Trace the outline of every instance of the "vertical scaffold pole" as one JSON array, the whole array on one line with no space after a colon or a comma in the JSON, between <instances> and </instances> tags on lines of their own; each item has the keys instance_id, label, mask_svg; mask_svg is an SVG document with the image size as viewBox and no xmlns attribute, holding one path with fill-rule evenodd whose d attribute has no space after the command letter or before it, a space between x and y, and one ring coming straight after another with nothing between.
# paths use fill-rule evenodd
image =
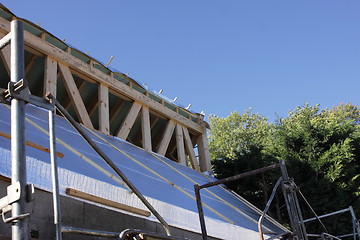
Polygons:
<instances>
[{"instance_id":1,"label":"vertical scaffold pole","mask_svg":"<svg viewBox=\"0 0 360 240\"><path fill-rule=\"evenodd\" d=\"M12 204L12 217L16 217L26 213L26 165L25 142L25 101L13 98L11 100L11 148L12 170L12 180L11 178L12 185L19 181L21 190L20 200ZM24 78L24 40L23 23L18 20L13 20L11 23L11 82L14 83ZM23 240L28 239L27 220L26 218L24 219L17 219L12 222L12 240Z\"/></svg>"},{"instance_id":2,"label":"vertical scaffold pole","mask_svg":"<svg viewBox=\"0 0 360 240\"><path fill-rule=\"evenodd\" d=\"M49 111L49 133L50 145L51 161L52 181L53 193L54 223L56 227L56 240L61 240L62 238L61 227L61 215L60 204L59 193L58 172L57 164L56 147L55 126L55 109Z\"/></svg>"},{"instance_id":3,"label":"vertical scaffold pole","mask_svg":"<svg viewBox=\"0 0 360 240\"><path fill-rule=\"evenodd\" d=\"M280 167L283 181L282 182L283 188L283 192L287 208L289 215L292 228L296 236L296 239L301 240L308 240L302 216L297 197L296 193L296 189L291 184L291 180L288 175L287 169L284 161L282 160L280 163Z\"/></svg>"}]
</instances>

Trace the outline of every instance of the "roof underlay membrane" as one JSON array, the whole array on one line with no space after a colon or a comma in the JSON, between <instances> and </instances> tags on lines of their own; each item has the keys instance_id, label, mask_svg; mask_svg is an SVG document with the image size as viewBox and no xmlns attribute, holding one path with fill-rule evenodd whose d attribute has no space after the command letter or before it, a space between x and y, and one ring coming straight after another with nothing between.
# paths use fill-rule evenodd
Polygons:
<instances>
[{"instance_id":1,"label":"roof underlay membrane","mask_svg":"<svg viewBox=\"0 0 360 240\"><path fill-rule=\"evenodd\" d=\"M164 157L140 148L120 139L91 130L87 130L91 137L97 144L147 199L167 222L172 226L201 233L193 185L197 184L201 185L213 180L209 176L172 161ZM146 210L146 208L138 198L125 187L121 183L109 166L102 160L72 127L67 121L60 116L56 116L55 120L56 124L57 152L61 153L58 158L60 194L65 196L67 187L120 203ZM258 239L257 221L262 213L241 197L227 190L222 186L215 186L201 191L208 235L223 239L234 239L240 237L244 239ZM50 163L50 154L33 147L27 145L26 149L27 171L27 181L34 184L38 188L48 191L52 191ZM26 140L48 148L49 144L48 129L48 112L28 104L26 108ZM8 138L0 137L0 175L11 177L11 144ZM10 106L0 104L0 131L5 135L10 133ZM268 217L264 221L263 228L265 232L271 232L276 235L287 231L284 227ZM152 221L158 221L152 214L150 217L142 217ZM107 175L113 175L112 179Z\"/></svg>"}]
</instances>

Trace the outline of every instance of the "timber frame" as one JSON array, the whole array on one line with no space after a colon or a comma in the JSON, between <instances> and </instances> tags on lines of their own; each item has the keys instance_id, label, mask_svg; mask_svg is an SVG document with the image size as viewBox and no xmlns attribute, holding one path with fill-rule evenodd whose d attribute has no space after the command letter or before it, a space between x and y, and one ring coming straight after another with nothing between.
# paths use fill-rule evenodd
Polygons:
<instances>
[{"instance_id":1,"label":"timber frame","mask_svg":"<svg viewBox=\"0 0 360 240\"><path fill-rule=\"evenodd\" d=\"M209 171L211 167L206 131L208 127L202 114L193 113L164 99L158 94L148 91L127 75L112 71L99 62L85 54L69 46L42 28L28 21L17 17L2 5L0 3L0 38L9 33L11 20L18 19L24 22L25 62L25 74L31 93L43 98L48 91L64 106L75 119L86 127L100 131L106 134L118 137L146 150L155 152L181 164L188 166L198 171ZM10 45L0 50L0 88L6 88L10 78Z\"/></svg>"}]
</instances>

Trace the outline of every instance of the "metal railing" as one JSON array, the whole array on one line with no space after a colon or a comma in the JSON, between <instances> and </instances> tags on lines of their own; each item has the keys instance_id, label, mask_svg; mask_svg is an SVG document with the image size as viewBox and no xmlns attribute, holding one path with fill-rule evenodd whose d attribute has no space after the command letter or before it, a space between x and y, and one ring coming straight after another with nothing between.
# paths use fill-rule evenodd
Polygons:
<instances>
[{"instance_id":1,"label":"metal railing","mask_svg":"<svg viewBox=\"0 0 360 240\"><path fill-rule=\"evenodd\" d=\"M289 216L291 221L291 225L294 232L292 234L300 240L308 240L301 212L296 193L296 189L295 185L288 175L285 163L284 161L280 161L279 163L247 172L238 175L207 183L200 186L199 184L194 185L194 190L198 209L198 213L199 217L203 240L207 240L207 233L204 214L202 206L200 191L201 189L210 187L214 186L228 182L237 180L246 177L251 176L271 170L276 168L280 168L282 176L277 182L273 191L272 196L267 204L265 209L263 213L258 222L258 227L261 240L263 240L263 234L261 225L267 211L271 203L272 199L275 194L277 188L281 183L284 196ZM287 232L279 235L289 234L291 232Z\"/></svg>"}]
</instances>

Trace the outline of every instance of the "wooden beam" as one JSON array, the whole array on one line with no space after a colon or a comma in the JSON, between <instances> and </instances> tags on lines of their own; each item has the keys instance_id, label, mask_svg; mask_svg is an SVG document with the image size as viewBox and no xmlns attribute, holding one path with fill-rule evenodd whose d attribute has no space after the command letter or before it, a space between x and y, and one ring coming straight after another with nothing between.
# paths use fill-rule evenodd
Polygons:
<instances>
[{"instance_id":1,"label":"wooden beam","mask_svg":"<svg viewBox=\"0 0 360 240\"><path fill-rule=\"evenodd\" d=\"M11 73L10 75L11 64L10 60L11 56L11 51L10 44L8 44L8 45L1 49L0 54L1 58L3 62L7 72L10 78Z\"/></svg>"},{"instance_id":2,"label":"wooden beam","mask_svg":"<svg viewBox=\"0 0 360 240\"><path fill-rule=\"evenodd\" d=\"M148 217L152 214L148 211L120 203L103 198L77 190L71 188L67 188L66 190L66 194L75 197L83 199L89 201L101 204L107 206L115 208L133 213L144 216Z\"/></svg>"},{"instance_id":3,"label":"wooden beam","mask_svg":"<svg viewBox=\"0 0 360 240\"><path fill-rule=\"evenodd\" d=\"M165 115L165 117L172 119L176 122L180 123L186 127L195 131L199 134L203 132L202 126L178 114L174 111L148 97L129 86L104 73L92 66L86 63L66 52L30 33L24 30L24 37L25 43L28 47L33 48L47 55L50 55L58 61L72 67L76 71L78 71L88 76L98 83L103 82L118 92L146 106L150 109ZM0 17L0 23L2 35L7 34L10 30L10 22Z\"/></svg>"},{"instance_id":4,"label":"wooden beam","mask_svg":"<svg viewBox=\"0 0 360 240\"><path fill-rule=\"evenodd\" d=\"M107 86L103 84L99 84L98 95L99 116L99 130L106 134L109 134L110 132L109 110L109 97L108 86Z\"/></svg>"},{"instance_id":5,"label":"wooden beam","mask_svg":"<svg viewBox=\"0 0 360 240\"><path fill-rule=\"evenodd\" d=\"M120 128L117 134L117 137L126 140L129 134L132 127L136 120L142 106L139 103L135 102L134 102L126 117L122 123Z\"/></svg>"},{"instance_id":6,"label":"wooden beam","mask_svg":"<svg viewBox=\"0 0 360 240\"><path fill-rule=\"evenodd\" d=\"M75 82L69 68L61 63L58 63L59 67L62 77L64 84L73 104L76 113L79 119L85 126L93 129L94 128L90 118L86 110L86 108L80 95L79 91L76 86Z\"/></svg>"},{"instance_id":7,"label":"wooden beam","mask_svg":"<svg viewBox=\"0 0 360 240\"><path fill-rule=\"evenodd\" d=\"M45 59L44 79L44 89L43 96L44 96L49 92L54 96L56 97L57 83L57 77L58 79L57 70L57 62L53 59L52 58L47 56Z\"/></svg>"},{"instance_id":8,"label":"wooden beam","mask_svg":"<svg viewBox=\"0 0 360 240\"><path fill-rule=\"evenodd\" d=\"M175 122L171 120L169 120L167 124L166 128L161 138L160 143L158 147L157 152L158 153L161 155L165 155L170 142L172 136L175 128Z\"/></svg>"},{"instance_id":9,"label":"wooden beam","mask_svg":"<svg viewBox=\"0 0 360 240\"><path fill-rule=\"evenodd\" d=\"M34 148L39 150L50 154L50 149L42 146L33 142L26 140L25 143L26 145ZM11 140L11 135L5 132L1 131L0 132L0 136ZM63 158L64 154L59 152L56 152L57 157Z\"/></svg>"},{"instance_id":10,"label":"wooden beam","mask_svg":"<svg viewBox=\"0 0 360 240\"><path fill-rule=\"evenodd\" d=\"M35 62L37 58L37 56L35 55L29 56L29 59L25 59L27 60L25 64L26 64L25 70L24 74L25 72L25 76L26 76Z\"/></svg>"},{"instance_id":11,"label":"wooden beam","mask_svg":"<svg viewBox=\"0 0 360 240\"><path fill-rule=\"evenodd\" d=\"M118 98L110 110L110 126L114 120L123 107L125 103L124 99Z\"/></svg>"},{"instance_id":12,"label":"wooden beam","mask_svg":"<svg viewBox=\"0 0 360 240\"><path fill-rule=\"evenodd\" d=\"M142 140L143 148L146 150L150 151L152 150L151 137L150 117L150 116L148 107L142 107L141 114L141 124L142 136Z\"/></svg>"},{"instance_id":13,"label":"wooden beam","mask_svg":"<svg viewBox=\"0 0 360 240\"><path fill-rule=\"evenodd\" d=\"M192 166L192 168L198 171L200 170L199 167L195 154L192 141L191 140L189 133L187 129L188 128L183 127L183 129L185 144L186 150L189 156L190 162Z\"/></svg>"},{"instance_id":14,"label":"wooden beam","mask_svg":"<svg viewBox=\"0 0 360 240\"><path fill-rule=\"evenodd\" d=\"M62 104L66 110L70 110L69 109L71 106L73 104L70 96L66 97L63 101L63 104ZM85 81L82 79L78 79L76 82L76 88L77 88L80 93L82 89L86 85L86 81Z\"/></svg>"},{"instance_id":15,"label":"wooden beam","mask_svg":"<svg viewBox=\"0 0 360 240\"><path fill-rule=\"evenodd\" d=\"M204 132L204 133L198 136L196 140L198 148L198 155L199 159L200 169L201 172L210 171L211 169L211 163L209 149L208 144L207 133L205 129Z\"/></svg>"},{"instance_id":16,"label":"wooden beam","mask_svg":"<svg viewBox=\"0 0 360 240\"><path fill-rule=\"evenodd\" d=\"M176 124L176 145L177 149L178 163L182 164L183 165L187 166L186 156L185 152L184 143L184 138L183 133L182 126L178 124Z\"/></svg>"}]
</instances>

